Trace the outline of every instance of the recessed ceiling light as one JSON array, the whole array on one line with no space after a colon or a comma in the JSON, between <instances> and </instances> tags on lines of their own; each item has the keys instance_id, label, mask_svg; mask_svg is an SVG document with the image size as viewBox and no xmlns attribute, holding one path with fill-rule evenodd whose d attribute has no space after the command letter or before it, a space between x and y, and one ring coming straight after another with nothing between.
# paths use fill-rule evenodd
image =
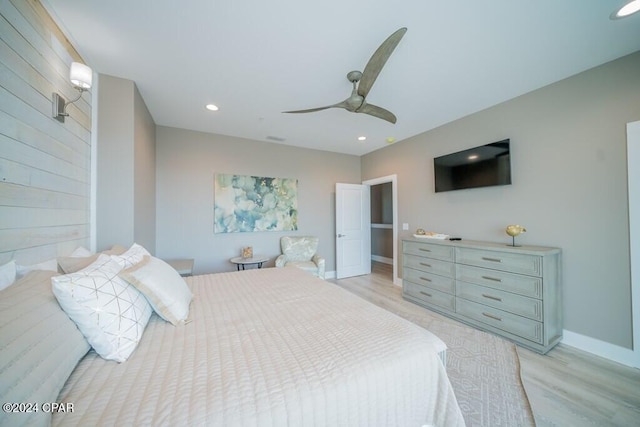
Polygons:
<instances>
[{"instance_id":1,"label":"recessed ceiling light","mask_svg":"<svg viewBox=\"0 0 640 427\"><path fill-rule=\"evenodd\" d=\"M479 156L475 154L473 155L468 156L469 161L470 160L474 160L478 159Z\"/></svg>"},{"instance_id":2,"label":"recessed ceiling light","mask_svg":"<svg viewBox=\"0 0 640 427\"><path fill-rule=\"evenodd\" d=\"M628 2L623 6L615 11L610 15L610 19L620 19L631 15L639 11L640 11L640 0L633 0Z\"/></svg>"},{"instance_id":3,"label":"recessed ceiling light","mask_svg":"<svg viewBox=\"0 0 640 427\"><path fill-rule=\"evenodd\" d=\"M387 137L386 140L386 142L390 144L395 142L395 138L393 137Z\"/></svg>"},{"instance_id":4,"label":"recessed ceiling light","mask_svg":"<svg viewBox=\"0 0 640 427\"><path fill-rule=\"evenodd\" d=\"M366 140L366 136L359 136L358 139L360 141L364 141Z\"/></svg>"},{"instance_id":5,"label":"recessed ceiling light","mask_svg":"<svg viewBox=\"0 0 640 427\"><path fill-rule=\"evenodd\" d=\"M208 110L213 111L218 111L219 109L216 105L212 104L208 104L204 107Z\"/></svg>"}]
</instances>

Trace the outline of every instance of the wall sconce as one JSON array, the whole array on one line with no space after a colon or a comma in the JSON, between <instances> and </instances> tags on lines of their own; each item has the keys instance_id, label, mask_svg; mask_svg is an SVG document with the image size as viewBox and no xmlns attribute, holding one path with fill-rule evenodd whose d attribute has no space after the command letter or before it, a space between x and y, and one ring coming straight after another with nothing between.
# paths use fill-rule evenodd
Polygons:
<instances>
[{"instance_id":1,"label":"wall sconce","mask_svg":"<svg viewBox=\"0 0 640 427\"><path fill-rule=\"evenodd\" d=\"M52 96L53 117L64 124L65 117L70 115L66 111L67 106L79 100L84 92L91 88L92 82L92 72L91 68L83 64L76 62L72 62L70 69L70 81L79 92L78 97L71 101L67 101L60 95L54 92Z\"/></svg>"}]
</instances>

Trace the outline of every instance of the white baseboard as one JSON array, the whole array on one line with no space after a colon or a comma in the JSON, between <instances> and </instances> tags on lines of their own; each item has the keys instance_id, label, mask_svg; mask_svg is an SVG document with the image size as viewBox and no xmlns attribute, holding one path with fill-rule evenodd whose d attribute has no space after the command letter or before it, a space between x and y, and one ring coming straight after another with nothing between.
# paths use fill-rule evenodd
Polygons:
<instances>
[{"instance_id":1,"label":"white baseboard","mask_svg":"<svg viewBox=\"0 0 640 427\"><path fill-rule=\"evenodd\" d=\"M325 271L325 279L335 279L336 277L336 271Z\"/></svg>"},{"instance_id":2,"label":"white baseboard","mask_svg":"<svg viewBox=\"0 0 640 427\"><path fill-rule=\"evenodd\" d=\"M384 257L376 255L371 255L371 260L374 261L386 264L393 265L393 258Z\"/></svg>"},{"instance_id":3,"label":"white baseboard","mask_svg":"<svg viewBox=\"0 0 640 427\"><path fill-rule=\"evenodd\" d=\"M563 338L561 342L566 345L573 347L627 366L636 368L640 368L640 361L638 355L632 350L599 340L579 334L567 330L563 330Z\"/></svg>"}]
</instances>

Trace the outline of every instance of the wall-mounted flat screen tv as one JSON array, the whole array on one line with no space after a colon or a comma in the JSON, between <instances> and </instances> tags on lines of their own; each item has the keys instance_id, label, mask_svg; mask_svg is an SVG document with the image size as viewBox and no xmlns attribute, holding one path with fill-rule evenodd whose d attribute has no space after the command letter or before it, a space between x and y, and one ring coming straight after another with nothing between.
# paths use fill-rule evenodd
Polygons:
<instances>
[{"instance_id":1,"label":"wall-mounted flat screen tv","mask_svg":"<svg viewBox=\"0 0 640 427\"><path fill-rule=\"evenodd\" d=\"M471 188L504 185L511 185L510 146L510 140L506 139L501 141L434 158L435 192L441 192Z\"/></svg>"}]
</instances>

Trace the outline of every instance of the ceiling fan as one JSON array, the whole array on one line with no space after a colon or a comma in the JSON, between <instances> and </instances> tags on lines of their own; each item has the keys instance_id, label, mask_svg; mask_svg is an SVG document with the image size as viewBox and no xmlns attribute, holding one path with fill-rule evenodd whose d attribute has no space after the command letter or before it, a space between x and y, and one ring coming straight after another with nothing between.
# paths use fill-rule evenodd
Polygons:
<instances>
[{"instance_id":1,"label":"ceiling fan","mask_svg":"<svg viewBox=\"0 0 640 427\"><path fill-rule=\"evenodd\" d=\"M367 114L387 121L396 124L396 115L385 109L366 102L366 98L383 67L408 29L403 27L392 34L380 45L369 60L363 72L357 71L351 71L347 74L347 78L353 85L353 89L350 97L339 103L327 106L303 110L287 111L283 113L307 113L319 111L331 108L342 108L351 112Z\"/></svg>"}]
</instances>

